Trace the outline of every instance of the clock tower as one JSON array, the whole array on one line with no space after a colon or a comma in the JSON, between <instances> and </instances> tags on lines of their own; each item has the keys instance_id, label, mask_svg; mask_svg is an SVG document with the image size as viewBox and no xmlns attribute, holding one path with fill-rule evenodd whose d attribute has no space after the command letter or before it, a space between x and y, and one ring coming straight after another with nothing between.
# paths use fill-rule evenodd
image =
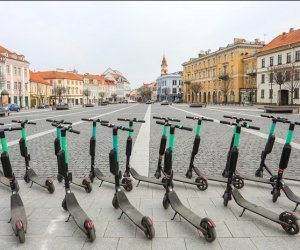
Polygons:
<instances>
[{"instance_id":1,"label":"clock tower","mask_svg":"<svg viewBox=\"0 0 300 250\"><path fill-rule=\"evenodd\" d=\"M167 65L168 67L167 62L165 57L165 53L163 56L161 67L161 76L167 74Z\"/></svg>"}]
</instances>

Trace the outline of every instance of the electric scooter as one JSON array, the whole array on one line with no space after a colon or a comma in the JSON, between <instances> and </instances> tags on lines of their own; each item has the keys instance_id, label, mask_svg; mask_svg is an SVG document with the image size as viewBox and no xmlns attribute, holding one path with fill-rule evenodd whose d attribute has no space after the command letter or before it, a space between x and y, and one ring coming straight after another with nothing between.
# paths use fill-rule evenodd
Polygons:
<instances>
[{"instance_id":1,"label":"electric scooter","mask_svg":"<svg viewBox=\"0 0 300 250\"><path fill-rule=\"evenodd\" d=\"M82 180L78 178L74 177L70 180L70 183L82 188L85 189L86 192L89 193L92 191L92 187L91 182L89 178L85 178ZM54 141L54 150L56 157L61 148L61 134L60 127L59 125L56 129L56 137ZM62 124L63 124L69 125L70 129L72 124L71 122L67 122L63 120L59 121L48 119L46 121L57 124L57 125ZM62 172L58 169L57 181L61 183L63 180L63 176L62 176L58 173ZM59 163L57 158L58 167L59 169Z\"/></svg>"},{"instance_id":2,"label":"electric scooter","mask_svg":"<svg viewBox=\"0 0 300 250\"><path fill-rule=\"evenodd\" d=\"M275 183L271 192L272 196L272 202L276 202L281 193L280 191L283 190L283 191L289 200L293 201L296 205L295 209L292 211L295 211L300 203L300 197L295 194L284 182L283 178L284 170L287 168L289 161L292 148L291 143L293 137L294 129L295 125L300 125L300 123L298 123L288 122L290 123L288 132L286 137L286 141L282 151L281 157Z\"/></svg>"},{"instance_id":3,"label":"electric scooter","mask_svg":"<svg viewBox=\"0 0 300 250\"><path fill-rule=\"evenodd\" d=\"M19 141L20 151L22 157L24 157L25 161L25 165L26 169L24 177L25 182L27 183L31 182L31 184L30 188L32 187L33 183L34 183L48 190L48 192L52 194L55 190L55 187L53 183L53 180L48 178L42 178L38 176L35 172L29 165L29 161L31 160L31 156L28 152L27 142L25 126L26 124L31 125L36 125L36 123L35 122L31 122L27 120L23 121L19 120L12 120L12 122L21 124L22 131L22 137Z\"/></svg>"},{"instance_id":4,"label":"electric scooter","mask_svg":"<svg viewBox=\"0 0 300 250\"><path fill-rule=\"evenodd\" d=\"M281 225L284 230L289 234L298 234L299 230L298 220L299 218L292 212L286 212L288 211L283 212L279 215L276 213L263 207L257 205L246 200L237 189L233 187L232 182L233 177L236 169L238 159L239 151L238 149L241 130L242 126L251 130L252 126L249 126L247 123L241 124L225 121L220 121L221 124L234 125L235 127L234 129L235 133L233 146L230 150L229 155L229 173L227 185L223 197L224 201L223 202L224 206L227 206L229 201L233 198L237 204L243 208L240 218L246 210L248 210L254 213L272 221Z\"/></svg>"},{"instance_id":5,"label":"electric scooter","mask_svg":"<svg viewBox=\"0 0 300 250\"><path fill-rule=\"evenodd\" d=\"M6 178L5 177L2 171L0 169L0 183L4 185L5 186L10 188L10 181ZM18 179L15 179L15 184L16 190L18 193L19 189L19 186L17 180ZM5 125L2 123L0 123L0 125Z\"/></svg>"},{"instance_id":6,"label":"electric scooter","mask_svg":"<svg viewBox=\"0 0 300 250\"><path fill-rule=\"evenodd\" d=\"M269 167L265 163L267 155L269 155L272 151L274 145L275 139L275 131L277 123L278 122L287 122L288 120L289 119L279 117L275 117L270 115L261 115L261 117L263 117L268 118L272 120L272 123L269 132L265 148L261 153L261 160L259 168L256 170L255 175L257 177L263 177L263 172L265 168L270 175L272 179L274 175L272 173ZM272 181L273 182L274 182L273 178Z\"/></svg>"},{"instance_id":7,"label":"electric scooter","mask_svg":"<svg viewBox=\"0 0 300 250\"><path fill-rule=\"evenodd\" d=\"M0 129L0 135L2 148L3 152L1 154L1 160L4 176L9 180L12 193L11 198L11 217L9 221L15 234L18 238L21 244L25 242L25 234L27 231L27 218L23 202L16 188L15 176L13 172L9 157L7 142L5 136L5 132L8 131L21 130L22 128L19 127L15 128L10 128Z\"/></svg>"},{"instance_id":8,"label":"electric scooter","mask_svg":"<svg viewBox=\"0 0 300 250\"><path fill-rule=\"evenodd\" d=\"M198 176L195 181L198 183L201 183L202 190L206 190L208 186L208 180L213 181L224 183L227 183L227 178L222 176L217 176L207 175L202 172L199 168L194 165L194 159L198 152L201 140L200 134L201 130L202 122L203 121L213 122L214 120L213 119L209 119L202 117L198 117L186 116L187 120L188 119L196 120L197 122L196 132L191 155L189 167L186 173L186 177L190 179L191 179L193 175L193 170ZM244 186L244 182L242 178L240 176L236 175L233 180L233 184L236 188L240 189Z\"/></svg>"},{"instance_id":9,"label":"electric scooter","mask_svg":"<svg viewBox=\"0 0 300 250\"><path fill-rule=\"evenodd\" d=\"M215 224L212 220L207 217L203 219L196 214L188 208L183 205L180 200L173 188L171 184L173 176L172 163L173 152L174 144L175 128L183 129L186 130L190 130L190 128L176 125L169 124L170 126L170 141L169 146L165 152L164 161L164 167L163 172L166 178L166 191L163 200L163 206L166 210L171 206L175 213L172 219L173 221L177 213L198 230L202 232L207 242L213 242L216 238ZM161 124L158 120L156 123Z\"/></svg>"},{"instance_id":10,"label":"electric scooter","mask_svg":"<svg viewBox=\"0 0 300 250\"><path fill-rule=\"evenodd\" d=\"M92 135L90 141L90 150L89 150L91 158L91 169L89 175L92 184L96 176L101 182L99 186L100 188L103 182L105 182L113 184L115 184L115 178L112 176L105 176L101 171L99 168L95 168L95 164L96 146L96 135L97 123L110 123L107 121L103 121L99 119L92 119L82 118L81 120L85 121L92 122ZM130 178L125 178L123 179L122 180L122 184L119 184L127 191L131 191L133 187L132 183Z\"/></svg>"},{"instance_id":11,"label":"electric scooter","mask_svg":"<svg viewBox=\"0 0 300 250\"><path fill-rule=\"evenodd\" d=\"M71 216L73 218L76 224L86 235L91 242L95 241L96 236L95 232L94 223L80 206L73 192L71 192L70 185L72 178L72 174L69 170L69 162L67 146L66 133L69 132L77 134L80 134L80 132L73 129L70 126L66 127L60 124L52 123L52 126L59 127L61 134L61 149L57 154L59 165L59 174L64 178L65 190L66 194L62 202L62 206L64 210L69 212L68 220L67 218L66 222L68 222Z\"/></svg>"},{"instance_id":12,"label":"electric scooter","mask_svg":"<svg viewBox=\"0 0 300 250\"><path fill-rule=\"evenodd\" d=\"M122 212L119 218L120 220L124 213L136 226L142 230L148 239L152 239L155 235L155 232L152 221L149 217L142 214L131 204L126 195L122 190L121 192L120 184L120 180L123 174L119 170L119 159L118 136L118 130L128 131L129 132L133 132L133 130L122 126L118 126L113 124L102 123L101 125L112 129L113 135L113 149L110 151L109 156L110 171L115 177L115 193L112 202L112 204L115 209L120 208Z\"/></svg>"}]
</instances>

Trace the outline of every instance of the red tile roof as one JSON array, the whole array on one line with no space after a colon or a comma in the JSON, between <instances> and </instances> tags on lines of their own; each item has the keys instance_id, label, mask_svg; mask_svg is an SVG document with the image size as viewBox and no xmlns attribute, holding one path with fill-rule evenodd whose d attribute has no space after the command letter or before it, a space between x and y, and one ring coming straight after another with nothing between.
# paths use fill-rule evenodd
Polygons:
<instances>
[{"instance_id":1,"label":"red tile roof","mask_svg":"<svg viewBox=\"0 0 300 250\"><path fill-rule=\"evenodd\" d=\"M46 71L44 72L38 72L41 77L47 80L50 79L62 79L77 80L82 81L83 79L83 75L78 74L69 72L51 71Z\"/></svg>"},{"instance_id":2,"label":"red tile roof","mask_svg":"<svg viewBox=\"0 0 300 250\"><path fill-rule=\"evenodd\" d=\"M30 71L30 82L42 83L43 84L51 85L51 83L49 83L42 78L39 74L40 73Z\"/></svg>"},{"instance_id":3,"label":"red tile roof","mask_svg":"<svg viewBox=\"0 0 300 250\"><path fill-rule=\"evenodd\" d=\"M23 62L29 63L30 62L26 61L24 56L22 55L17 54L13 52L12 52L0 45L0 53L3 55L2 53L6 53L8 54L7 58Z\"/></svg>"},{"instance_id":4,"label":"red tile roof","mask_svg":"<svg viewBox=\"0 0 300 250\"><path fill-rule=\"evenodd\" d=\"M284 33L280 35L275 38L270 42L266 45L260 49L260 52L263 52L282 47L294 44L300 42L300 29L296 29L298 30L292 30L287 33Z\"/></svg>"}]
</instances>

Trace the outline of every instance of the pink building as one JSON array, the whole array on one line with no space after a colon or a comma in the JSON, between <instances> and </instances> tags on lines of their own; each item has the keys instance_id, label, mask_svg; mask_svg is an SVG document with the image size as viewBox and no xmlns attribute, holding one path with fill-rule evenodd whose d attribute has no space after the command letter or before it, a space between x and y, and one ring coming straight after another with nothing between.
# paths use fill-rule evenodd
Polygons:
<instances>
[{"instance_id":1,"label":"pink building","mask_svg":"<svg viewBox=\"0 0 300 250\"><path fill-rule=\"evenodd\" d=\"M29 62L25 60L25 56L23 55L17 54L8 50L0 45L0 90L2 94L8 94L7 103L13 103L18 104L22 107L30 107L30 97L29 90L30 92L29 83Z\"/></svg>"}]
</instances>

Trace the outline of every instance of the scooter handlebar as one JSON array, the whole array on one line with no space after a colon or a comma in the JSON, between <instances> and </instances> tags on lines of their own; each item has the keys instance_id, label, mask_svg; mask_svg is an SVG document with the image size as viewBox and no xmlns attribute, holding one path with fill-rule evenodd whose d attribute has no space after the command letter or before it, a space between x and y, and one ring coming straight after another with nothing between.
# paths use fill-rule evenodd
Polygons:
<instances>
[{"instance_id":1,"label":"scooter handlebar","mask_svg":"<svg viewBox=\"0 0 300 250\"><path fill-rule=\"evenodd\" d=\"M4 123L0 123L0 125L4 125Z\"/></svg>"},{"instance_id":2,"label":"scooter handlebar","mask_svg":"<svg viewBox=\"0 0 300 250\"><path fill-rule=\"evenodd\" d=\"M250 119L239 117L239 118L235 116L230 116L224 115L223 117L225 118L238 120L242 121L246 121L251 122L253 121Z\"/></svg>"},{"instance_id":3,"label":"scooter handlebar","mask_svg":"<svg viewBox=\"0 0 300 250\"><path fill-rule=\"evenodd\" d=\"M36 123L35 122L31 122L27 120L24 121L20 120L12 120L13 123L23 123L31 125L36 125Z\"/></svg>"},{"instance_id":4,"label":"scooter handlebar","mask_svg":"<svg viewBox=\"0 0 300 250\"><path fill-rule=\"evenodd\" d=\"M180 129L189 131L193 131L193 128L187 127L180 125L176 125L175 127Z\"/></svg>"},{"instance_id":5,"label":"scooter handlebar","mask_svg":"<svg viewBox=\"0 0 300 250\"><path fill-rule=\"evenodd\" d=\"M171 126L169 124L164 122L158 121L156 121L156 124L162 125Z\"/></svg>"},{"instance_id":6,"label":"scooter handlebar","mask_svg":"<svg viewBox=\"0 0 300 250\"><path fill-rule=\"evenodd\" d=\"M300 125L300 122L295 122L295 125Z\"/></svg>"},{"instance_id":7,"label":"scooter handlebar","mask_svg":"<svg viewBox=\"0 0 300 250\"><path fill-rule=\"evenodd\" d=\"M61 124L65 124L72 125L72 122L68 122L63 120L57 121L59 120L47 119L45 120L48 122Z\"/></svg>"},{"instance_id":8,"label":"scooter handlebar","mask_svg":"<svg viewBox=\"0 0 300 250\"><path fill-rule=\"evenodd\" d=\"M249 128L247 129L260 130L260 128L255 126L246 125L242 127L244 127Z\"/></svg>"},{"instance_id":9,"label":"scooter handlebar","mask_svg":"<svg viewBox=\"0 0 300 250\"><path fill-rule=\"evenodd\" d=\"M76 134L80 134L80 131L75 130L71 128L67 130L69 131L67 132L71 132Z\"/></svg>"},{"instance_id":10,"label":"scooter handlebar","mask_svg":"<svg viewBox=\"0 0 300 250\"><path fill-rule=\"evenodd\" d=\"M233 122L229 121L231 122L227 121L225 121L221 120L220 122L221 124L232 125L230 126L235 125L237 125L237 123Z\"/></svg>"},{"instance_id":11,"label":"scooter handlebar","mask_svg":"<svg viewBox=\"0 0 300 250\"><path fill-rule=\"evenodd\" d=\"M181 120L173 118L167 117L163 117L153 116L154 119L165 120L173 121L176 122L180 122Z\"/></svg>"},{"instance_id":12,"label":"scooter handlebar","mask_svg":"<svg viewBox=\"0 0 300 250\"><path fill-rule=\"evenodd\" d=\"M5 128L4 131L11 131L18 130L22 130L22 128L20 127L8 127L10 128Z\"/></svg>"},{"instance_id":13,"label":"scooter handlebar","mask_svg":"<svg viewBox=\"0 0 300 250\"><path fill-rule=\"evenodd\" d=\"M81 118L82 121L94 121L92 119L86 118Z\"/></svg>"},{"instance_id":14,"label":"scooter handlebar","mask_svg":"<svg viewBox=\"0 0 300 250\"><path fill-rule=\"evenodd\" d=\"M120 129L124 131L133 132L134 130L130 128L119 126L118 129Z\"/></svg>"},{"instance_id":15,"label":"scooter handlebar","mask_svg":"<svg viewBox=\"0 0 300 250\"><path fill-rule=\"evenodd\" d=\"M194 117L190 116L186 116L187 119L200 120L200 119L204 121L208 121L212 122L215 120L207 118L203 117L195 117L197 116Z\"/></svg>"},{"instance_id":16,"label":"scooter handlebar","mask_svg":"<svg viewBox=\"0 0 300 250\"><path fill-rule=\"evenodd\" d=\"M136 118L131 119L125 118L119 118L116 120L123 121L130 121L134 122L145 123L145 120L140 120Z\"/></svg>"}]
</instances>

